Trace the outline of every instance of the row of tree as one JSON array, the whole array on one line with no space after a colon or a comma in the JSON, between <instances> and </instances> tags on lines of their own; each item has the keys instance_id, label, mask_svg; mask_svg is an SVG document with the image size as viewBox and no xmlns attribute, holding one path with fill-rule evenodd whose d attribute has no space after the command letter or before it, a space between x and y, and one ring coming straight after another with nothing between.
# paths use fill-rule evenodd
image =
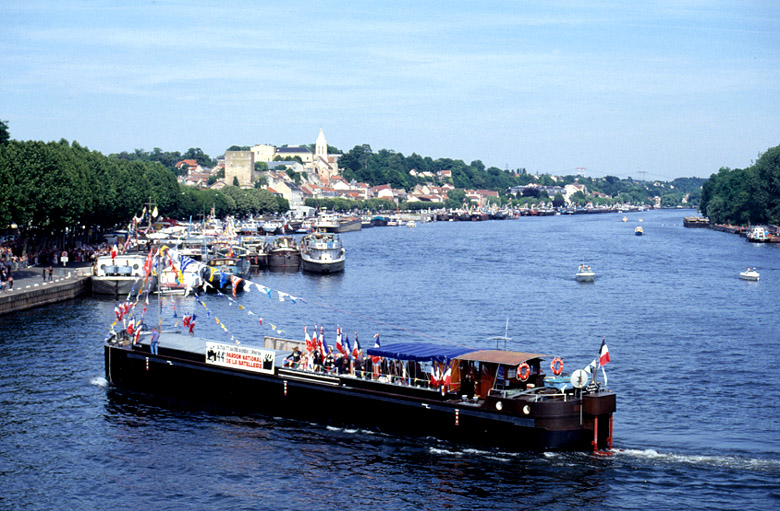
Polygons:
<instances>
[{"instance_id":1,"label":"row of tree","mask_svg":"<svg viewBox=\"0 0 780 511\"><path fill-rule=\"evenodd\" d=\"M749 224L780 224L780 146L767 149L752 166L742 169L721 168L718 173L712 175L703 185L700 211L714 223Z\"/></svg>"},{"instance_id":2,"label":"row of tree","mask_svg":"<svg viewBox=\"0 0 780 511\"><path fill-rule=\"evenodd\" d=\"M177 218L199 217L214 209L219 216L276 213L288 210L287 201L274 196L266 190L249 189L227 186L218 191L196 189L180 185L170 169L155 161L129 160L107 156L68 141L51 142L6 140L0 147L0 180L3 184L3 192L0 196L0 225L3 229L15 224L24 238L41 247L57 242L66 233L71 237L83 237L90 233L95 237L107 230L127 224L133 216L140 215L143 206L151 201L161 215Z\"/></svg>"},{"instance_id":3,"label":"row of tree","mask_svg":"<svg viewBox=\"0 0 780 511\"><path fill-rule=\"evenodd\" d=\"M183 154L178 151L162 151L159 147L155 147L152 151L145 151L142 149L137 149L132 153L124 151L117 154L111 154L108 156L126 161L159 162L165 167L171 170L174 174L179 175L186 173L186 168L177 168L176 165L179 161L190 159L196 161L201 167L211 169L216 165L216 161L203 152L201 148L190 148Z\"/></svg>"}]
</instances>

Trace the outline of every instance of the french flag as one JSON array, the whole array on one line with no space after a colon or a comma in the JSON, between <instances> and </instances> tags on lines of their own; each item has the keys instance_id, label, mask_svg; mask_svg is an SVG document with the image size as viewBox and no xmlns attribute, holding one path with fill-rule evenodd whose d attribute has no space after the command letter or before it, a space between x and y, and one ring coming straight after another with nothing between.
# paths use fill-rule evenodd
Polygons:
<instances>
[{"instance_id":1,"label":"french flag","mask_svg":"<svg viewBox=\"0 0 780 511\"><path fill-rule=\"evenodd\" d=\"M348 335L344 335L344 349L343 353L345 357L349 358L350 354L352 353L352 351L348 337Z\"/></svg>"},{"instance_id":2,"label":"french flag","mask_svg":"<svg viewBox=\"0 0 780 511\"><path fill-rule=\"evenodd\" d=\"M304 327L306 348L310 353L313 349L313 345L312 340L309 335L307 331L307 327Z\"/></svg>"},{"instance_id":3,"label":"french flag","mask_svg":"<svg viewBox=\"0 0 780 511\"><path fill-rule=\"evenodd\" d=\"M601 345L599 357L599 365L604 366L610 362L610 357L607 346L605 342L605 337L604 337Z\"/></svg>"},{"instance_id":4,"label":"french flag","mask_svg":"<svg viewBox=\"0 0 780 511\"><path fill-rule=\"evenodd\" d=\"M324 338L324 334L323 336L321 332L320 337L320 345L321 351L323 358L328 352L329 348L327 344L327 342Z\"/></svg>"},{"instance_id":5,"label":"french flag","mask_svg":"<svg viewBox=\"0 0 780 511\"><path fill-rule=\"evenodd\" d=\"M355 331L355 345L352 352L353 358L357 359L359 355L360 350L361 350L357 334Z\"/></svg>"},{"instance_id":6,"label":"french flag","mask_svg":"<svg viewBox=\"0 0 780 511\"><path fill-rule=\"evenodd\" d=\"M341 326L337 326L336 344L336 348L343 356L344 352L344 348L342 342L342 331L340 327Z\"/></svg>"}]
</instances>

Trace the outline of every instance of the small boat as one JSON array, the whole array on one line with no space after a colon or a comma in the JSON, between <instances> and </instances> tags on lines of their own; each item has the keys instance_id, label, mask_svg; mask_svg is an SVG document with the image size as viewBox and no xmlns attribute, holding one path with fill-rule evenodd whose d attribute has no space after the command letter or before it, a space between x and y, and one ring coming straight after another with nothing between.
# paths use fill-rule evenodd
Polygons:
<instances>
[{"instance_id":1,"label":"small boat","mask_svg":"<svg viewBox=\"0 0 780 511\"><path fill-rule=\"evenodd\" d=\"M361 219L357 217L347 216L343 216L331 213L326 213L319 216L314 225L318 231L324 231L332 233L340 233L361 230L362 226Z\"/></svg>"},{"instance_id":2,"label":"small boat","mask_svg":"<svg viewBox=\"0 0 780 511\"><path fill-rule=\"evenodd\" d=\"M588 266L581 264L578 269L578 271L575 275L575 279L579 282L593 282L595 278L595 273L590 266Z\"/></svg>"},{"instance_id":3,"label":"small boat","mask_svg":"<svg viewBox=\"0 0 780 511\"><path fill-rule=\"evenodd\" d=\"M263 223L262 228L263 232L267 235L272 235L281 232L283 228L283 222L276 220L269 220Z\"/></svg>"},{"instance_id":4,"label":"small boat","mask_svg":"<svg viewBox=\"0 0 780 511\"><path fill-rule=\"evenodd\" d=\"M637 226L634 232L636 236L642 236L643 234L643 229L641 226Z\"/></svg>"},{"instance_id":5,"label":"small boat","mask_svg":"<svg viewBox=\"0 0 780 511\"><path fill-rule=\"evenodd\" d=\"M92 292L96 294L107 294L116 296L129 293L134 287L142 282L145 274L144 263L147 255L139 254L124 254L113 257L109 255L99 256L94 267L91 282Z\"/></svg>"},{"instance_id":6,"label":"small boat","mask_svg":"<svg viewBox=\"0 0 780 511\"><path fill-rule=\"evenodd\" d=\"M406 226L412 228L413 228L417 227L417 223L413 220L410 220L406 222Z\"/></svg>"},{"instance_id":7,"label":"small boat","mask_svg":"<svg viewBox=\"0 0 780 511\"><path fill-rule=\"evenodd\" d=\"M628 220L628 219L625 215L622 219L622 222L627 222Z\"/></svg>"},{"instance_id":8,"label":"small boat","mask_svg":"<svg viewBox=\"0 0 780 511\"><path fill-rule=\"evenodd\" d=\"M318 232L303 237L300 250L301 258L301 269L305 271L319 273L335 273L343 271L345 266L345 252L340 237L336 234L322 232Z\"/></svg>"},{"instance_id":9,"label":"small boat","mask_svg":"<svg viewBox=\"0 0 780 511\"><path fill-rule=\"evenodd\" d=\"M757 272L756 268L751 269L749 266L745 271L740 273L739 276L740 279L750 281L758 281L760 276L759 272Z\"/></svg>"},{"instance_id":10,"label":"small boat","mask_svg":"<svg viewBox=\"0 0 780 511\"><path fill-rule=\"evenodd\" d=\"M296 271L300 268L301 262L301 253L294 237L286 236L280 236L275 239L268 254L268 265L270 269L285 270L291 270Z\"/></svg>"},{"instance_id":11,"label":"small boat","mask_svg":"<svg viewBox=\"0 0 780 511\"><path fill-rule=\"evenodd\" d=\"M217 256L208 261L208 270L203 267L202 278L212 286L222 292L235 289L242 289L244 284L243 279L249 274L250 264L248 258L244 256L237 257L225 256ZM232 283L235 279L239 279L236 284Z\"/></svg>"},{"instance_id":12,"label":"small boat","mask_svg":"<svg viewBox=\"0 0 780 511\"><path fill-rule=\"evenodd\" d=\"M770 242L771 235L767 228L763 226L755 226L746 234L747 241L757 243L766 243Z\"/></svg>"},{"instance_id":13,"label":"small boat","mask_svg":"<svg viewBox=\"0 0 780 511\"><path fill-rule=\"evenodd\" d=\"M389 221L389 217L378 215L375 216L371 218L371 222L372 226L387 226Z\"/></svg>"}]
</instances>

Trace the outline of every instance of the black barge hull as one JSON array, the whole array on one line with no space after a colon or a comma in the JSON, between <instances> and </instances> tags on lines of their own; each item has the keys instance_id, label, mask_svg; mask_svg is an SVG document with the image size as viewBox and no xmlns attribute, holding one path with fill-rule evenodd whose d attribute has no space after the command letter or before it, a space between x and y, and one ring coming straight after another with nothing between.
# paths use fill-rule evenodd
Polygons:
<instances>
[{"instance_id":1,"label":"black barge hull","mask_svg":"<svg viewBox=\"0 0 780 511\"><path fill-rule=\"evenodd\" d=\"M396 385L358 378L280 368L271 375L207 364L202 355L165 348L161 342L158 355L151 354L148 345L132 348L123 343L110 341L104 345L106 377L110 384L119 388L193 402L214 404L238 411L303 419L336 426L358 426L366 429L434 437L461 443L519 451L573 450L590 451L594 449L594 418L598 418L597 448L603 449L611 445L611 415L614 410L614 394L605 393L605 399L581 406L582 400L578 399L548 407L536 404L531 415L507 413L511 405L503 405L504 413L496 411L496 397L481 404L463 401L459 396L434 390Z\"/></svg>"}]
</instances>

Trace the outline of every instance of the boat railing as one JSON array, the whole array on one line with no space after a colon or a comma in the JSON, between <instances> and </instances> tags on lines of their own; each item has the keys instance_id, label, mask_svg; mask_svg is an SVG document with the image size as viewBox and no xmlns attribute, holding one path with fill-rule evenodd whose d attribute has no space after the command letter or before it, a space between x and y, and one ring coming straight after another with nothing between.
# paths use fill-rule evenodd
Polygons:
<instances>
[{"instance_id":1,"label":"boat railing","mask_svg":"<svg viewBox=\"0 0 780 511\"><path fill-rule=\"evenodd\" d=\"M561 388L550 386L542 386L523 389L502 389L494 388L489 390L489 395L506 399L521 399L530 400L534 402L557 399L563 399L565 402L569 396L565 387Z\"/></svg>"}]
</instances>

